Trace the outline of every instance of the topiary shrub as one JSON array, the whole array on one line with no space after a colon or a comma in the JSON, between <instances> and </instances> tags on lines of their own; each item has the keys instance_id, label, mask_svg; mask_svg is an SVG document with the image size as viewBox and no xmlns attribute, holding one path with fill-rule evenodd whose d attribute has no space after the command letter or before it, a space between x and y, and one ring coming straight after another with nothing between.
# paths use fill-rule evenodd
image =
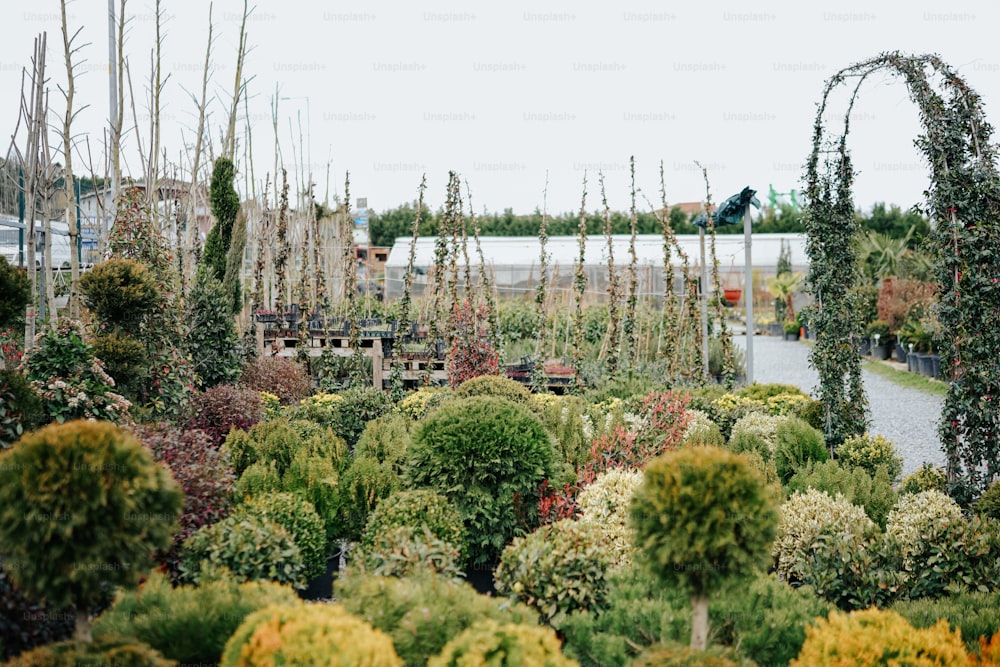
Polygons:
<instances>
[{"instance_id":1,"label":"topiary shrub","mask_svg":"<svg viewBox=\"0 0 1000 667\"><path fill-rule=\"evenodd\" d=\"M720 447L726 445L725 440L717 424L711 420L707 414L699 410L687 410L690 420L682 440L682 444L707 445Z\"/></svg>"},{"instance_id":2,"label":"topiary shrub","mask_svg":"<svg viewBox=\"0 0 1000 667\"><path fill-rule=\"evenodd\" d=\"M294 360L270 356L252 358L243 368L240 377L240 385L258 392L265 391L278 396L283 405L294 405L312 392L312 381L307 368Z\"/></svg>"},{"instance_id":3,"label":"topiary shrub","mask_svg":"<svg viewBox=\"0 0 1000 667\"><path fill-rule=\"evenodd\" d=\"M205 578L205 568L213 572L226 567L238 581L274 581L300 587L306 582L305 566L301 551L290 532L278 523L251 515L232 515L221 522L202 528L185 541L183 547L181 569L183 581L198 584Z\"/></svg>"},{"instance_id":4,"label":"topiary shrub","mask_svg":"<svg viewBox=\"0 0 1000 667\"><path fill-rule=\"evenodd\" d=\"M943 468L936 467L929 463L924 462L920 468L906 477L903 481L901 487L901 493L918 493L922 491L935 490L944 493L947 489L947 477Z\"/></svg>"},{"instance_id":5,"label":"topiary shrub","mask_svg":"<svg viewBox=\"0 0 1000 667\"><path fill-rule=\"evenodd\" d=\"M515 403L526 405L531 399L532 393L520 383L513 379L498 375L480 375L466 380L454 389L454 397L459 398L467 398L475 396L491 396L505 398Z\"/></svg>"},{"instance_id":6,"label":"topiary shrub","mask_svg":"<svg viewBox=\"0 0 1000 667\"><path fill-rule=\"evenodd\" d=\"M373 458L394 468L397 472L401 473L407 450L411 443L410 428L411 422L400 413L387 413L367 423L358 440L355 450L355 456Z\"/></svg>"},{"instance_id":7,"label":"topiary shrub","mask_svg":"<svg viewBox=\"0 0 1000 667\"><path fill-rule=\"evenodd\" d=\"M469 584L450 581L443 577L424 572L415 574L405 579L356 574L339 577L334 584L335 595L346 609L391 636L397 652L407 665L422 665L440 652L447 642L478 621L489 619L502 623L537 623L537 615L524 605L478 594Z\"/></svg>"},{"instance_id":8,"label":"topiary shrub","mask_svg":"<svg viewBox=\"0 0 1000 667\"><path fill-rule=\"evenodd\" d=\"M29 600L12 582L6 568L19 565L15 562L7 565L0 558L0 630L0 660L5 660L38 646L68 639L73 635L75 618L72 609L62 610L41 604L36 600Z\"/></svg>"},{"instance_id":9,"label":"topiary shrub","mask_svg":"<svg viewBox=\"0 0 1000 667\"><path fill-rule=\"evenodd\" d=\"M854 505L841 495L831 496L827 493L813 489L803 492L795 492L781 507L777 535L772 547L772 554L778 573L790 582L801 579L797 564L800 558L800 552L807 551L814 540L822 531L867 537L874 533L876 526L861 507Z\"/></svg>"},{"instance_id":10,"label":"topiary shrub","mask_svg":"<svg viewBox=\"0 0 1000 667\"><path fill-rule=\"evenodd\" d=\"M351 464L338 481L338 493L339 513L338 538L353 542L359 540L370 515L377 508L381 501L399 490L402 484L400 476L395 473L390 465L380 463L375 459L364 457L354 458Z\"/></svg>"},{"instance_id":11,"label":"topiary shrub","mask_svg":"<svg viewBox=\"0 0 1000 667\"><path fill-rule=\"evenodd\" d=\"M847 613L831 611L827 619L822 619L806 630L807 636L797 660L792 661L790 667L823 667L837 665L880 665L939 665L943 667L964 667L967 663L966 652L959 632L950 630L948 622L943 620L928 629L916 629L897 613L890 610L869 609Z\"/></svg>"},{"instance_id":12,"label":"topiary shrub","mask_svg":"<svg viewBox=\"0 0 1000 667\"><path fill-rule=\"evenodd\" d=\"M30 432L43 424L46 418L41 398L25 377L19 371L0 370L0 449L8 448L26 432Z\"/></svg>"},{"instance_id":13,"label":"topiary shrub","mask_svg":"<svg viewBox=\"0 0 1000 667\"><path fill-rule=\"evenodd\" d=\"M529 535L517 538L505 549L495 573L496 591L518 600L537 610L544 622L558 628L567 615L577 610L590 610L599 611L604 607L606 595L605 575L610 565L598 533L589 525L566 519L540 527Z\"/></svg>"},{"instance_id":14,"label":"topiary shrub","mask_svg":"<svg viewBox=\"0 0 1000 667\"><path fill-rule=\"evenodd\" d=\"M889 476L884 467L880 466L874 479L862 468L856 466L846 470L835 459L822 462L810 462L796 472L785 486L789 492L804 491L810 488L825 492L833 496L841 493L849 502L863 507L870 518L884 530L889 512L898 500L898 496L891 486Z\"/></svg>"},{"instance_id":15,"label":"topiary shrub","mask_svg":"<svg viewBox=\"0 0 1000 667\"><path fill-rule=\"evenodd\" d=\"M335 415L332 427L337 434L346 441L352 451L361 435L369 422L393 411L394 405L388 393L373 387L348 389L340 394L342 399L335 404Z\"/></svg>"},{"instance_id":16,"label":"topiary shrub","mask_svg":"<svg viewBox=\"0 0 1000 667\"><path fill-rule=\"evenodd\" d=\"M646 469L644 481L634 495L630 510L637 535L637 544L660 579L667 585L678 585L691 595L693 614L691 646L703 650L707 644L708 596L727 581L751 576L757 568L766 564L769 545L774 538L778 520L775 500L758 474L752 471L741 456L714 447L688 447L669 453L651 462Z\"/></svg>"},{"instance_id":17,"label":"topiary shrub","mask_svg":"<svg viewBox=\"0 0 1000 667\"><path fill-rule=\"evenodd\" d=\"M251 516L276 523L287 530L300 551L304 568L303 577L308 580L325 573L327 557L327 540L325 524L309 501L290 493L268 493L253 498L241 506L237 514L241 516Z\"/></svg>"},{"instance_id":18,"label":"topiary shrub","mask_svg":"<svg viewBox=\"0 0 1000 667\"><path fill-rule=\"evenodd\" d=\"M801 419L793 417L787 417L778 425L775 435L774 461L779 478L783 484L788 482L795 472L811 461L826 461L829 456L822 433Z\"/></svg>"},{"instance_id":19,"label":"topiary shrub","mask_svg":"<svg viewBox=\"0 0 1000 667\"><path fill-rule=\"evenodd\" d=\"M629 509L633 496L643 480L643 472L617 468L602 473L591 483L583 488L576 500L580 514L579 521L596 531L611 566L624 566L631 563L635 547L635 532L629 517Z\"/></svg>"},{"instance_id":20,"label":"topiary shrub","mask_svg":"<svg viewBox=\"0 0 1000 667\"><path fill-rule=\"evenodd\" d=\"M874 477L879 467L884 466L891 482L896 483L902 471L903 459L897 455L897 449L892 442L880 435L864 435L848 437L836 450L835 456L844 467L859 467L865 470L870 476Z\"/></svg>"},{"instance_id":21,"label":"topiary shrub","mask_svg":"<svg viewBox=\"0 0 1000 667\"><path fill-rule=\"evenodd\" d=\"M361 545L352 553L351 569L359 572L379 576L406 577L422 571L429 571L452 580L460 580L463 576L461 569L460 552L456 547L434 535L426 525L417 528L405 525L398 525L376 534L370 543Z\"/></svg>"},{"instance_id":22,"label":"topiary shrub","mask_svg":"<svg viewBox=\"0 0 1000 667\"><path fill-rule=\"evenodd\" d=\"M535 626L512 623L500 624L494 621L487 620L478 623L464 631L446 644L439 655L432 657L427 663L428 667L458 667L475 664L488 664L502 666L578 667L578 663L562 655L559 639L551 629Z\"/></svg>"},{"instance_id":23,"label":"topiary shrub","mask_svg":"<svg viewBox=\"0 0 1000 667\"><path fill-rule=\"evenodd\" d=\"M263 418L263 410L259 392L244 387L224 384L211 387L191 399L191 413L186 427L200 429L208 433L215 445L220 447L232 429L247 430Z\"/></svg>"},{"instance_id":24,"label":"topiary shrub","mask_svg":"<svg viewBox=\"0 0 1000 667\"><path fill-rule=\"evenodd\" d=\"M925 491L913 494L903 494L887 518L886 532L896 538L900 545L906 569L912 569L914 554L922 548L922 544L925 539L924 534L935 525L953 523L962 521L962 511L956 502L948 496L938 491Z\"/></svg>"},{"instance_id":25,"label":"topiary shrub","mask_svg":"<svg viewBox=\"0 0 1000 667\"><path fill-rule=\"evenodd\" d=\"M976 502L975 509L978 515L982 517L996 520L1000 520L1000 479L992 483Z\"/></svg>"},{"instance_id":26,"label":"topiary shrub","mask_svg":"<svg viewBox=\"0 0 1000 667\"><path fill-rule=\"evenodd\" d=\"M168 547L181 509L182 493L165 468L153 461L149 452L129 433L107 422L80 421L51 425L22 437L17 446L0 454L0 553L18 566L9 570L12 581L30 597L43 598L54 608L76 605L78 639L89 640L88 607L102 599L108 586L134 586L151 566L151 554Z\"/></svg>"},{"instance_id":27,"label":"topiary shrub","mask_svg":"<svg viewBox=\"0 0 1000 667\"><path fill-rule=\"evenodd\" d=\"M135 320L155 307L159 299L159 291L156 278L144 263L135 260L115 258L99 263L80 277L80 288L83 304L100 320L116 326L121 326Z\"/></svg>"},{"instance_id":28,"label":"topiary shrub","mask_svg":"<svg viewBox=\"0 0 1000 667\"><path fill-rule=\"evenodd\" d=\"M459 552L458 563L463 563L467 548L464 524L458 510L450 503L446 497L428 489L398 491L386 497L368 517L360 542L362 548L373 547L380 535L402 527L410 527L416 530L418 535L422 533L424 528L428 529L433 537L451 545Z\"/></svg>"},{"instance_id":29,"label":"topiary shrub","mask_svg":"<svg viewBox=\"0 0 1000 667\"><path fill-rule=\"evenodd\" d=\"M100 641L91 642L75 640L46 645L20 655L8 663L12 667L82 667L104 665L113 665L117 667L176 667L177 663L167 658L152 648L140 643L132 643L116 639L108 639Z\"/></svg>"},{"instance_id":30,"label":"topiary shrub","mask_svg":"<svg viewBox=\"0 0 1000 667\"><path fill-rule=\"evenodd\" d=\"M239 627L226 645L220 667L248 667L254 665L342 665L346 667L402 667L404 663L397 655L390 637L350 613L339 604L301 604L297 605L274 605L250 614Z\"/></svg>"},{"instance_id":31,"label":"topiary shrub","mask_svg":"<svg viewBox=\"0 0 1000 667\"><path fill-rule=\"evenodd\" d=\"M271 604L296 604L299 598L291 587L268 582L239 582L228 573L194 586L173 586L165 576L154 572L138 590L118 593L114 604L94 622L94 635L98 639L117 637L149 645L170 659L185 664L217 664L221 658L225 644L248 615Z\"/></svg>"},{"instance_id":32,"label":"topiary shrub","mask_svg":"<svg viewBox=\"0 0 1000 667\"><path fill-rule=\"evenodd\" d=\"M734 649L722 647L713 647L703 650L698 650L675 643L658 645L646 650L632 665L638 667L756 667L756 663L742 656Z\"/></svg>"},{"instance_id":33,"label":"topiary shrub","mask_svg":"<svg viewBox=\"0 0 1000 667\"><path fill-rule=\"evenodd\" d=\"M469 538L471 564L484 565L497 560L503 547L516 535L537 525L538 488L542 481L551 475L553 452L549 436L536 416L526 407L496 397L474 397L451 401L434 412L418 424L408 456L405 475L410 486L436 489L452 501L462 516Z\"/></svg>"},{"instance_id":34,"label":"topiary shrub","mask_svg":"<svg viewBox=\"0 0 1000 667\"><path fill-rule=\"evenodd\" d=\"M350 460L345 442L331 430L307 420L279 418L270 421L257 423L247 431L241 429L232 431L225 441L225 448L229 453L236 473L240 474L252 464L261 462L274 464L279 475L285 475L297 453L303 452L307 455L328 459L341 470Z\"/></svg>"},{"instance_id":35,"label":"topiary shrub","mask_svg":"<svg viewBox=\"0 0 1000 667\"><path fill-rule=\"evenodd\" d=\"M239 348L239 338L230 308L230 298L220 282L203 266L198 269L195 280L187 299L185 318L187 327L184 348L193 361L194 368L203 387L234 383L240 376L242 361Z\"/></svg>"}]
</instances>

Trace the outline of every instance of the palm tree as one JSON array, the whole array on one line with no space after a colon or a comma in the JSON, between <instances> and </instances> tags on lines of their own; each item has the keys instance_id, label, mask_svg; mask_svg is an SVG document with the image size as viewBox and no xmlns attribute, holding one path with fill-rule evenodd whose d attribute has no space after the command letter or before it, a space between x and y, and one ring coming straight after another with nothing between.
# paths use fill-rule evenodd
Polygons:
<instances>
[{"instance_id":1,"label":"palm tree","mask_svg":"<svg viewBox=\"0 0 1000 667\"><path fill-rule=\"evenodd\" d=\"M783 273L776 276L769 278L767 284L770 294L776 299L782 300L786 305L786 320L793 320L795 316L793 305L793 296L797 289L802 278L802 273Z\"/></svg>"}]
</instances>

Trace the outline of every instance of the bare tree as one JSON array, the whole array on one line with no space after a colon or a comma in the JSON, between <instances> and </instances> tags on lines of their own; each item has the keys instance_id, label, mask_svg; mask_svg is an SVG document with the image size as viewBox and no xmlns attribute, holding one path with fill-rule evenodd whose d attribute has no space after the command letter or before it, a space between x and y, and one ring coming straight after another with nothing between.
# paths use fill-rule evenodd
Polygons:
<instances>
[{"instance_id":1,"label":"bare tree","mask_svg":"<svg viewBox=\"0 0 1000 667\"><path fill-rule=\"evenodd\" d=\"M247 0L244 0L244 8L240 31L233 96L230 108L227 129L223 141L222 156L235 162L236 134L236 121L240 98L245 92L247 81L243 79L243 67L247 50L247 39L246 26L248 18L253 9L248 7Z\"/></svg>"},{"instance_id":2,"label":"bare tree","mask_svg":"<svg viewBox=\"0 0 1000 667\"><path fill-rule=\"evenodd\" d=\"M199 190L199 174L203 149L203 139L205 131L207 96L207 88L213 40L213 27L212 18L213 6L210 2L208 18L209 29L203 71L201 94L200 100L195 99L199 112L194 154L192 160L191 183L190 190L188 194L188 209L185 247L189 255L189 266L193 266L197 261L197 257L194 251L195 247L195 236L199 234L197 222L197 214Z\"/></svg>"}]
</instances>

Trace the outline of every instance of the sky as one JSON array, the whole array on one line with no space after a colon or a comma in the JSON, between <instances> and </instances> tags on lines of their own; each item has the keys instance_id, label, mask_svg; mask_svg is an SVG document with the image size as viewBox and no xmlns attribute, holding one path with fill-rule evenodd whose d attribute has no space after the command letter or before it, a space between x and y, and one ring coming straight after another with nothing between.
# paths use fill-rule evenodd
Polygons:
<instances>
[{"instance_id":1,"label":"sky","mask_svg":"<svg viewBox=\"0 0 1000 667\"><path fill-rule=\"evenodd\" d=\"M601 207L599 173L604 175L608 206L623 211L630 205L629 159L635 156L639 210L659 204L661 160L668 202L703 200L706 186L696 160L707 168L715 202L750 186L765 198L771 185L779 194L801 189L802 166L810 150L815 110L826 79L843 67L886 51L939 54L980 93L993 123L1000 104L1000 51L993 33L1000 22L1000 4L989 2L695 2L512 0L503 3L306 0L258 0L248 21L247 106L240 113L237 188L248 197L250 176L258 183L275 172L276 146L291 180L313 181L319 202L343 195L348 170L351 198L364 197L376 212L415 200L422 175L427 175L426 201L435 209L443 204L450 169L468 182L475 211L578 211L587 175L587 209ZM901 80L879 74L863 86L852 117L851 149L856 169L855 202L862 209L882 200L906 208L922 202L929 171L912 142L920 131L918 115ZM208 1L162 0L162 65L167 77L161 98L162 142L170 162L188 169L197 121L197 103L208 32ZM47 31L51 122L55 128L65 109L59 87L65 82L58 0L3 0L0 52L0 127L9 138L17 121L22 68L29 64L36 35ZM67 10L70 33L78 30L77 106L86 105L74 123L77 172L89 162L100 175L108 111L108 1L69 0ZM138 140L148 151L149 77L155 25L153 0L128 0L126 46L139 131L131 127L122 141L127 170L139 175ZM214 0L209 115L213 152L217 154L232 94L242 1ZM846 91L832 99L833 112L843 115ZM271 113L276 97L279 117L276 142ZM62 144L54 132L49 143L59 152Z\"/></svg>"}]
</instances>

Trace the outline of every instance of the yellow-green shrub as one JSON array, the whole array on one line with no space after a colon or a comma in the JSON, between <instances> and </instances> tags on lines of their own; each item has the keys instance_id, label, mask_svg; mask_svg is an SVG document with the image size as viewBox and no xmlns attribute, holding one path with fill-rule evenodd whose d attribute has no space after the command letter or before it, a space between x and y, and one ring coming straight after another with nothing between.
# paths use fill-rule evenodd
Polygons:
<instances>
[{"instance_id":1,"label":"yellow-green shrub","mask_svg":"<svg viewBox=\"0 0 1000 667\"><path fill-rule=\"evenodd\" d=\"M578 663L564 656L560 648L560 642L552 630L547 628L513 623L501 624L487 620L479 623L466 630L445 645L441 653L428 661L428 667L463 667L469 665L488 665L500 667L578 667Z\"/></svg>"},{"instance_id":2,"label":"yellow-green shrub","mask_svg":"<svg viewBox=\"0 0 1000 667\"><path fill-rule=\"evenodd\" d=\"M698 410L686 410L691 419L682 439L682 444L711 445L720 447L725 445L725 440L719 427L705 412Z\"/></svg>"},{"instance_id":3,"label":"yellow-green shrub","mask_svg":"<svg viewBox=\"0 0 1000 667\"><path fill-rule=\"evenodd\" d=\"M912 555L920 550L926 532L935 525L955 523L962 520L962 510L953 499L938 491L925 491L914 494L903 494L889 515L886 524L886 532L898 540L903 557L905 566L910 569Z\"/></svg>"},{"instance_id":4,"label":"yellow-green shrub","mask_svg":"<svg viewBox=\"0 0 1000 667\"><path fill-rule=\"evenodd\" d=\"M398 405L399 410L404 414L414 420L420 420L439 405L454 393L449 388L423 387L406 395Z\"/></svg>"},{"instance_id":5,"label":"yellow-green shrub","mask_svg":"<svg viewBox=\"0 0 1000 667\"><path fill-rule=\"evenodd\" d=\"M944 620L930 628L916 629L895 611L872 609L847 613L832 611L827 619L820 619L816 625L806 629L807 638L797 659L789 667L824 667L866 665L894 665L912 667L964 667L967 663L967 654L959 631L951 631L948 622Z\"/></svg>"},{"instance_id":6,"label":"yellow-green shrub","mask_svg":"<svg viewBox=\"0 0 1000 667\"><path fill-rule=\"evenodd\" d=\"M929 463L924 463L920 468L903 479L901 493L916 493L929 490L936 490L941 492L945 492L947 488L947 478L945 470L939 467L936 467Z\"/></svg>"},{"instance_id":7,"label":"yellow-green shrub","mask_svg":"<svg viewBox=\"0 0 1000 667\"><path fill-rule=\"evenodd\" d=\"M355 456L362 457L366 456L393 467L397 472L401 471L406 452L412 441L409 430L410 426L410 420L402 414L394 412L379 417L371 421L366 425L359 438L354 452Z\"/></svg>"},{"instance_id":8,"label":"yellow-green shrub","mask_svg":"<svg viewBox=\"0 0 1000 667\"><path fill-rule=\"evenodd\" d=\"M380 502L377 508L370 514L361 537L361 547L370 547L375 543L379 535L396 528L407 526L422 532L422 528L428 528L433 536L455 547L459 553L458 562L463 563L466 549L465 527L457 510L444 496L427 489L398 491Z\"/></svg>"},{"instance_id":9,"label":"yellow-green shrub","mask_svg":"<svg viewBox=\"0 0 1000 667\"><path fill-rule=\"evenodd\" d=\"M456 398L466 398L476 396L492 396L505 398L513 402L526 405L531 397L530 391L517 381L505 376L491 375L481 375L467 380L457 387L454 392Z\"/></svg>"},{"instance_id":10,"label":"yellow-green shrub","mask_svg":"<svg viewBox=\"0 0 1000 667\"><path fill-rule=\"evenodd\" d=\"M304 667L312 665L336 665L340 667L400 667L404 664L395 651L391 638L362 620L350 614L340 604L303 604L294 606L280 605L270 606L247 617L226 644L220 667L260 667L276 665L292 665Z\"/></svg>"},{"instance_id":11,"label":"yellow-green shrub","mask_svg":"<svg viewBox=\"0 0 1000 667\"><path fill-rule=\"evenodd\" d=\"M698 650L675 643L665 643L647 649L636 661L632 663L632 667L756 667L756 663L742 656L734 649L723 647L711 647L705 650Z\"/></svg>"},{"instance_id":12,"label":"yellow-green shrub","mask_svg":"<svg viewBox=\"0 0 1000 667\"><path fill-rule=\"evenodd\" d=\"M87 642L73 640L45 645L21 654L6 663L7 667L81 667L113 665L115 667L176 667L177 663L173 660L165 658L157 651L146 645L113 639L103 641Z\"/></svg>"},{"instance_id":13,"label":"yellow-green shrub","mask_svg":"<svg viewBox=\"0 0 1000 667\"><path fill-rule=\"evenodd\" d=\"M862 468L873 478L876 474L879 466L885 466L891 482L896 482L902 471L903 460L897 453L896 447L891 441L880 435L867 434L849 437L837 448L835 456L844 467L854 466Z\"/></svg>"}]
</instances>

